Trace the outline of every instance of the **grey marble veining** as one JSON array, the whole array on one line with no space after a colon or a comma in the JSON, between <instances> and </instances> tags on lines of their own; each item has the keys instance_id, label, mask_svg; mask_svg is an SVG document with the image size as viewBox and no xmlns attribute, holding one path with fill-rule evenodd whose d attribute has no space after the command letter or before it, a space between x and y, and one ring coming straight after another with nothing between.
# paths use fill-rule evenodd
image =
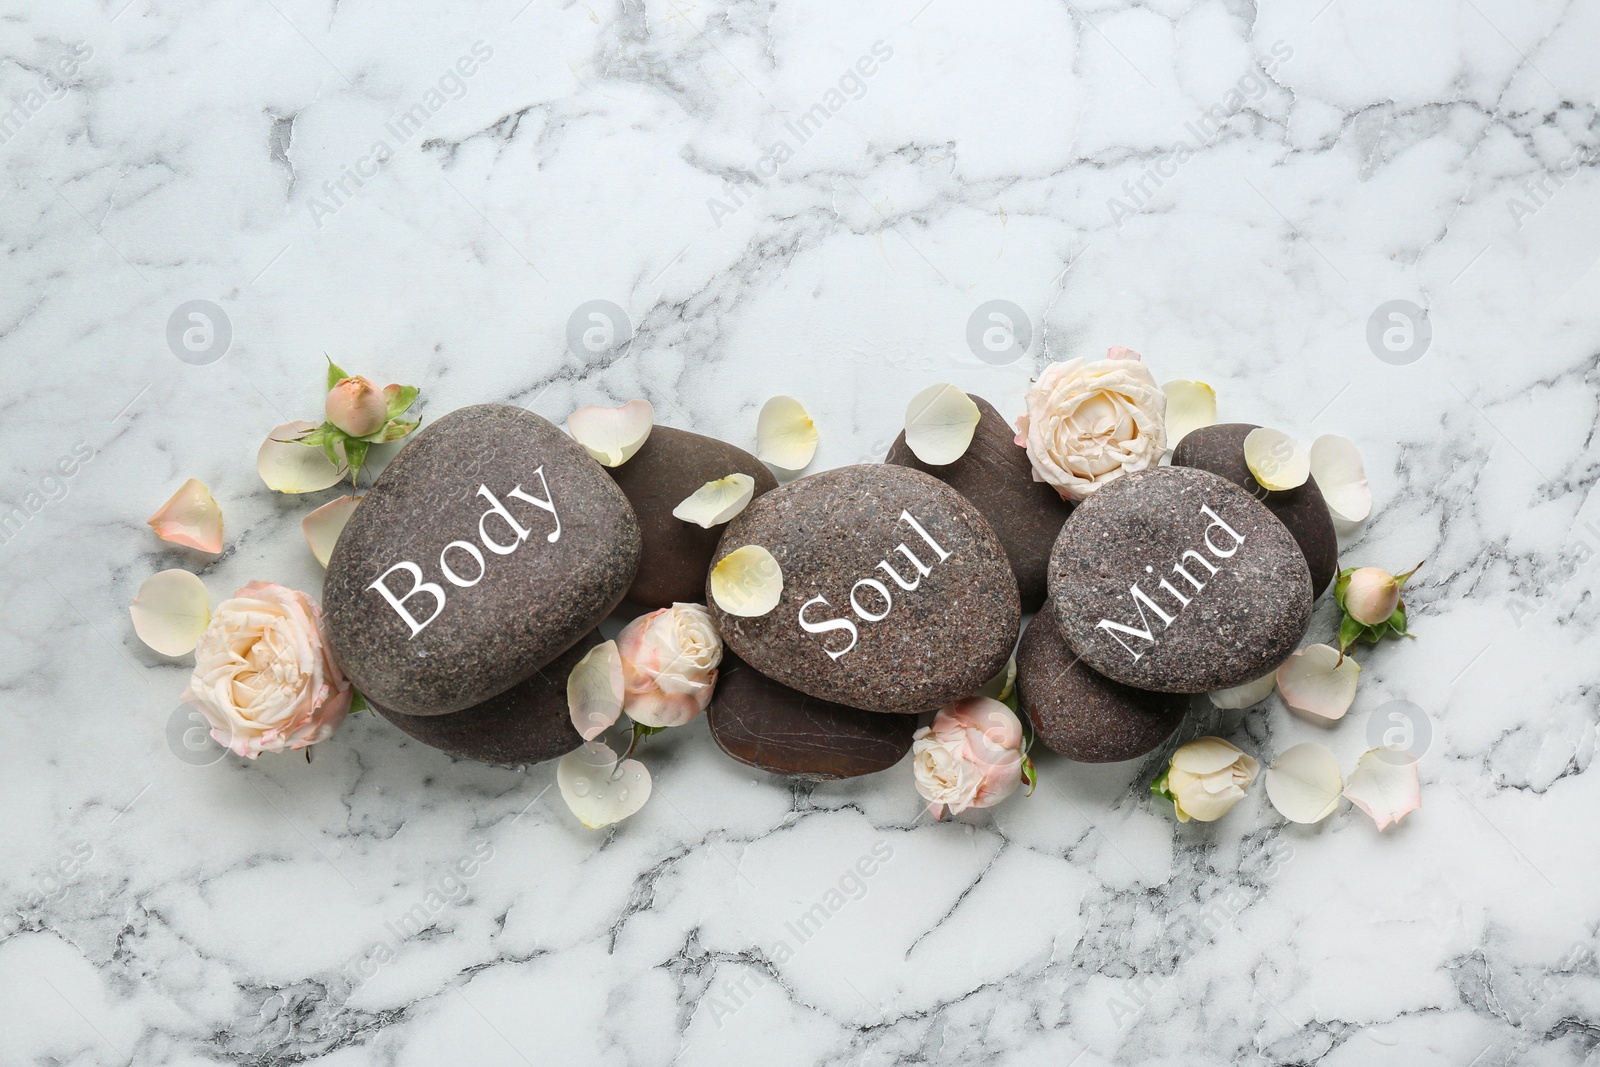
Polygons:
<instances>
[{"instance_id":1,"label":"grey marble veining","mask_svg":"<svg viewBox=\"0 0 1600 1067\"><path fill-rule=\"evenodd\" d=\"M4 623L0 630L0 1064L195 1064L896 1063L1576 1065L1600 1056L1596 728L1600 235L1599 8L1579 3L1471 0L1248 2L543 3L314 0L11 2L0 23L0 167L5 193L0 320ZM324 352L352 370L422 386L424 418L487 399L522 404L558 422L577 404L648 396L662 421L751 446L758 406L776 392L802 397L822 432L815 469L882 458L916 389L953 380L1014 417L1039 366L1116 344L1141 350L1159 379L1200 378L1217 387L1221 417L1358 440L1375 490L1374 518L1343 536L1343 560L1400 570L1427 559L1409 598L1417 640L1361 652L1362 688L1347 721L1329 730L1268 708L1219 713L1200 700L1181 737L1218 732L1265 760L1300 740L1326 742L1349 768L1401 699L1424 712L1423 809L1383 836L1347 805L1317 828L1283 825L1259 787L1220 823L1179 825L1146 788L1166 756L1096 768L1043 757L1037 793L942 825L923 815L905 766L848 784L785 785L726 759L699 722L646 743L656 795L630 822L590 833L565 812L549 764L520 772L456 762L363 715L304 759L182 757L184 664L160 659L133 636L126 607L145 576L170 565L196 569L217 600L254 578L315 590L322 579L297 530L309 502L269 495L252 468L257 443L277 422L317 412ZM226 514L227 551L216 561L156 541L142 521L188 476L207 482ZM1026 353L982 348L992 300L1021 309ZM1427 309L1427 333L1380 343L1392 300ZM1337 620L1322 603L1312 636L1328 639Z\"/></svg>"}]
</instances>

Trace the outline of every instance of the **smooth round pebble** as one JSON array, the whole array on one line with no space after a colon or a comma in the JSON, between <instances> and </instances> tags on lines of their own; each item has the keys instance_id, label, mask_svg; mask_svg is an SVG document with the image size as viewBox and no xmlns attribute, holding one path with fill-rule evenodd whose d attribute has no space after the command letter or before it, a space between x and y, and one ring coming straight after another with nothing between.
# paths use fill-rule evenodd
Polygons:
<instances>
[{"instance_id":1,"label":"smooth round pebble","mask_svg":"<svg viewBox=\"0 0 1600 1067\"><path fill-rule=\"evenodd\" d=\"M1190 699L1187 695L1140 690L1118 683L1090 669L1064 642L1049 611L1038 613L1023 634L1017 654L1019 703L1041 744L1066 758L1085 763L1107 763L1135 759L1157 749L1182 722Z\"/></svg>"},{"instance_id":2,"label":"smooth round pebble","mask_svg":"<svg viewBox=\"0 0 1600 1067\"><path fill-rule=\"evenodd\" d=\"M1072 507L1047 484L1034 480L1025 449L1015 444L1015 431L988 401L968 393L982 414L967 452L953 463L939 466L922 463L909 448L901 431L884 462L911 467L940 479L968 499L986 517L1002 543L1017 581L1023 611L1034 611L1043 603L1047 590L1048 561L1051 549Z\"/></svg>"}]
</instances>

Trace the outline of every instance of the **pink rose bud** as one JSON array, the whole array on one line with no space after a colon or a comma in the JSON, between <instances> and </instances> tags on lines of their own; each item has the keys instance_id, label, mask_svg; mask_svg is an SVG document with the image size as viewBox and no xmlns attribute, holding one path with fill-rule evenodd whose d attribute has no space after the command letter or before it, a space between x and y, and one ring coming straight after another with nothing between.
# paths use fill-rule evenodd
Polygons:
<instances>
[{"instance_id":1,"label":"pink rose bud","mask_svg":"<svg viewBox=\"0 0 1600 1067\"><path fill-rule=\"evenodd\" d=\"M1345 607L1348 614L1359 623L1370 626L1382 624L1394 614L1400 599L1400 585L1396 577L1381 569L1372 567L1364 567L1352 572L1345 594Z\"/></svg>"},{"instance_id":2,"label":"pink rose bud","mask_svg":"<svg viewBox=\"0 0 1600 1067\"><path fill-rule=\"evenodd\" d=\"M339 429L354 437L364 437L379 431L387 421L387 402L383 393L372 381L361 376L343 378L328 392L325 405L327 419Z\"/></svg>"}]
</instances>

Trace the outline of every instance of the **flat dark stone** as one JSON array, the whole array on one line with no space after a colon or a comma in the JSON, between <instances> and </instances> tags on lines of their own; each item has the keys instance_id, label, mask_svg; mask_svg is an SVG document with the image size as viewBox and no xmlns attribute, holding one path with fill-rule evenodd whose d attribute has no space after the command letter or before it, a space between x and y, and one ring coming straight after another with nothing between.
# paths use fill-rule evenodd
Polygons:
<instances>
[{"instance_id":1,"label":"flat dark stone","mask_svg":"<svg viewBox=\"0 0 1600 1067\"><path fill-rule=\"evenodd\" d=\"M1184 693L1213 691L1253 681L1276 667L1297 648L1309 625L1312 601L1310 579L1303 554L1285 526L1251 494L1213 473L1188 467L1159 467L1127 475L1104 486L1075 508L1051 554L1049 603L1065 641L1093 670L1135 688Z\"/></svg>"},{"instance_id":2,"label":"flat dark stone","mask_svg":"<svg viewBox=\"0 0 1600 1067\"><path fill-rule=\"evenodd\" d=\"M819 699L871 711L913 714L930 711L971 694L1005 666L1021 622L1017 586L1000 542L979 510L942 481L908 467L871 463L825 471L782 486L758 499L729 524L712 563L745 544L762 546L772 553L783 571L784 589L778 606L763 617L747 618L725 614L706 591L711 613L729 648L762 674ZM907 513L939 547L937 552L902 514ZM917 588L904 590L886 568ZM812 631L801 628L802 607ZM852 608L853 591L862 610Z\"/></svg>"},{"instance_id":3,"label":"flat dark stone","mask_svg":"<svg viewBox=\"0 0 1600 1067\"><path fill-rule=\"evenodd\" d=\"M559 429L532 412L505 405L478 405L457 410L422 428L381 474L340 536L329 563L323 594L330 644L343 670L372 703L410 715L440 715L469 708L518 683L568 649L619 603L633 579L640 555L640 532L627 499L603 469ZM408 561L445 595L442 607L425 586L409 597L417 577L396 567ZM380 578L412 619L408 621L375 587ZM494 512L481 487L504 507L512 518ZM552 505L555 512L511 495L519 489L527 498ZM445 563L462 583L454 583L445 572ZM512 520L527 532L520 540Z\"/></svg>"},{"instance_id":4,"label":"flat dark stone","mask_svg":"<svg viewBox=\"0 0 1600 1067\"><path fill-rule=\"evenodd\" d=\"M1071 508L1047 483L1034 481L1026 450L1014 443L1015 431L991 404L982 398L968 393L982 414L967 453L953 463L941 466L922 463L906 444L903 430L896 439L884 462L915 468L942 480L973 503L988 521L1000 539L1018 583L1023 612L1036 610L1045 601L1049 554Z\"/></svg>"},{"instance_id":5,"label":"flat dark stone","mask_svg":"<svg viewBox=\"0 0 1600 1067\"><path fill-rule=\"evenodd\" d=\"M1321 595L1330 585L1338 570L1338 544L1332 517L1314 477L1294 490L1271 492L1262 487L1249 470L1244 453L1244 439L1257 425L1230 422L1201 428L1187 434L1173 451L1172 465L1208 470L1239 486L1261 501L1290 530L1305 557L1310 573L1314 598Z\"/></svg>"},{"instance_id":6,"label":"flat dark stone","mask_svg":"<svg viewBox=\"0 0 1600 1067\"><path fill-rule=\"evenodd\" d=\"M595 630L554 660L508 690L470 708L442 715L416 716L398 713L374 704L374 710L411 737L455 757L506 766L530 764L556 758L577 748L584 742L571 722L566 693L567 676L583 655L603 639Z\"/></svg>"},{"instance_id":7,"label":"flat dark stone","mask_svg":"<svg viewBox=\"0 0 1600 1067\"><path fill-rule=\"evenodd\" d=\"M872 773L895 766L910 749L917 722L913 716L877 714L814 698L759 674L752 668L731 656L724 659L708 716L709 729L718 746L736 761L770 773L812 781L829 781Z\"/></svg>"},{"instance_id":8,"label":"flat dark stone","mask_svg":"<svg viewBox=\"0 0 1600 1067\"><path fill-rule=\"evenodd\" d=\"M1066 758L1087 763L1110 763L1138 758L1158 748L1182 722L1190 699L1187 695L1140 690L1118 683L1090 669L1063 641L1050 611L1038 613L1023 634L1017 654L1019 702L1041 744Z\"/></svg>"},{"instance_id":9,"label":"flat dark stone","mask_svg":"<svg viewBox=\"0 0 1600 1067\"><path fill-rule=\"evenodd\" d=\"M672 510L706 483L739 471L753 477L757 496L778 486L772 472L753 455L731 444L683 430L657 425L639 451L622 466L608 470L633 507L642 533L642 557L627 599L649 608L669 607L676 602L700 603L704 595L706 574L723 528L706 529L673 517Z\"/></svg>"}]
</instances>

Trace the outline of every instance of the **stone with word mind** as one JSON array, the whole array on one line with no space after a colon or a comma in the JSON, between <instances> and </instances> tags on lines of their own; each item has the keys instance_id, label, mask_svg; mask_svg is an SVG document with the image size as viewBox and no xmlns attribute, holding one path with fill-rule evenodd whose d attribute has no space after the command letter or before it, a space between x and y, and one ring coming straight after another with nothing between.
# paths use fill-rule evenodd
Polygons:
<instances>
[{"instance_id":1,"label":"stone with word mind","mask_svg":"<svg viewBox=\"0 0 1600 1067\"><path fill-rule=\"evenodd\" d=\"M426 427L397 455L364 498L339 538L329 563L323 598L331 646L344 672L373 703L408 715L440 715L472 707L518 683L568 649L612 610L633 580L640 554L640 531L626 497L598 464L556 427L530 411L503 405L479 405L457 410Z\"/></svg>"},{"instance_id":2,"label":"stone with word mind","mask_svg":"<svg viewBox=\"0 0 1600 1067\"><path fill-rule=\"evenodd\" d=\"M1117 762L1141 757L1160 746L1182 722L1190 699L1188 695L1140 690L1109 679L1088 667L1065 643L1050 611L1036 614L1022 638L1017 654L1017 690L1020 705L1041 745L1074 761L1093 763Z\"/></svg>"},{"instance_id":3,"label":"stone with word mind","mask_svg":"<svg viewBox=\"0 0 1600 1067\"><path fill-rule=\"evenodd\" d=\"M1131 474L1106 485L1074 509L1051 554L1049 604L1066 642L1093 670L1135 688L1182 693L1212 691L1253 681L1278 666L1298 645L1308 627L1312 602L1310 578L1302 552L1284 525L1248 493L1220 476L1192 468L1161 467Z\"/></svg>"},{"instance_id":4,"label":"stone with word mind","mask_svg":"<svg viewBox=\"0 0 1600 1067\"><path fill-rule=\"evenodd\" d=\"M1251 474L1244 455L1244 440L1256 425L1231 422L1199 428L1186 435L1173 452L1172 465L1210 471L1245 489L1262 502L1290 530L1306 559L1311 576L1313 596L1320 596L1331 583L1338 569L1336 533L1331 515L1315 479L1310 476L1302 486L1287 491L1269 492Z\"/></svg>"},{"instance_id":5,"label":"stone with word mind","mask_svg":"<svg viewBox=\"0 0 1600 1067\"><path fill-rule=\"evenodd\" d=\"M643 535L643 550L638 570L627 596L633 602L651 608L669 607L675 602L700 603L704 595L705 575L723 529L719 526L707 529L674 517L672 510L707 483L739 472L753 477L757 496L777 487L776 478L759 459L738 447L703 435L657 425L636 455L609 473L630 500Z\"/></svg>"},{"instance_id":6,"label":"stone with word mind","mask_svg":"<svg viewBox=\"0 0 1600 1067\"><path fill-rule=\"evenodd\" d=\"M725 753L741 763L772 773L812 781L829 781L872 773L894 766L909 752L918 720L912 716L877 714L812 697L767 678L731 655L722 664L708 715L711 736Z\"/></svg>"},{"instance_id":7,"label":"stone with word mind","mask_svg":"<svg viewBox=\"0 0 1600 1067\"><path fill-rule=\"evenodd\" d=\"M565 652L514 686L472 707L443 715L407 715L374 705L376 711L404 733L451 756L504 766L530 764L556 758L582 746L583 740L571 722L566 687L568 676L581 657L602 640L598 631L592 631Z\"/></svg>"},{"instance_id":8,"label":"stone with word mind","mask_svg":"<svg viewBox=\"0 0 1600 1067\"><path fill-rule=\"evenodd\" d=\"M709 599L711 613L729 648L763 675L817 698L871 711L913 714L933 710L970 694L1005 666L1021 623L1017 585L1001 543L977 508L940 480L905 466L874 464L838 468L800 479L759 497L727 527L712 564L746 544L769 550L783 571L783 594L774 610L754 618L729 615Z\"/></svg>"},{"instance_id":9,"label":"stone with word mind","mask_svg":"<svg viewBox=\"0 0 1600 1067\"><path fill-rule=\"evenodd\" d=\"M953 463L938 466L922 463L906 444L904 431L897 437L884 462L912 467L937 477L965 496L983 513L1002 542L1017 580L1024 610L1037 610L1046 596L1048 562L1051 549L1072 507L1049 484L1034 480L1026 450L1014 443L1015 432L986 400L969 394L981 413L968 451Z\"/></svg>"}]
</instances>

